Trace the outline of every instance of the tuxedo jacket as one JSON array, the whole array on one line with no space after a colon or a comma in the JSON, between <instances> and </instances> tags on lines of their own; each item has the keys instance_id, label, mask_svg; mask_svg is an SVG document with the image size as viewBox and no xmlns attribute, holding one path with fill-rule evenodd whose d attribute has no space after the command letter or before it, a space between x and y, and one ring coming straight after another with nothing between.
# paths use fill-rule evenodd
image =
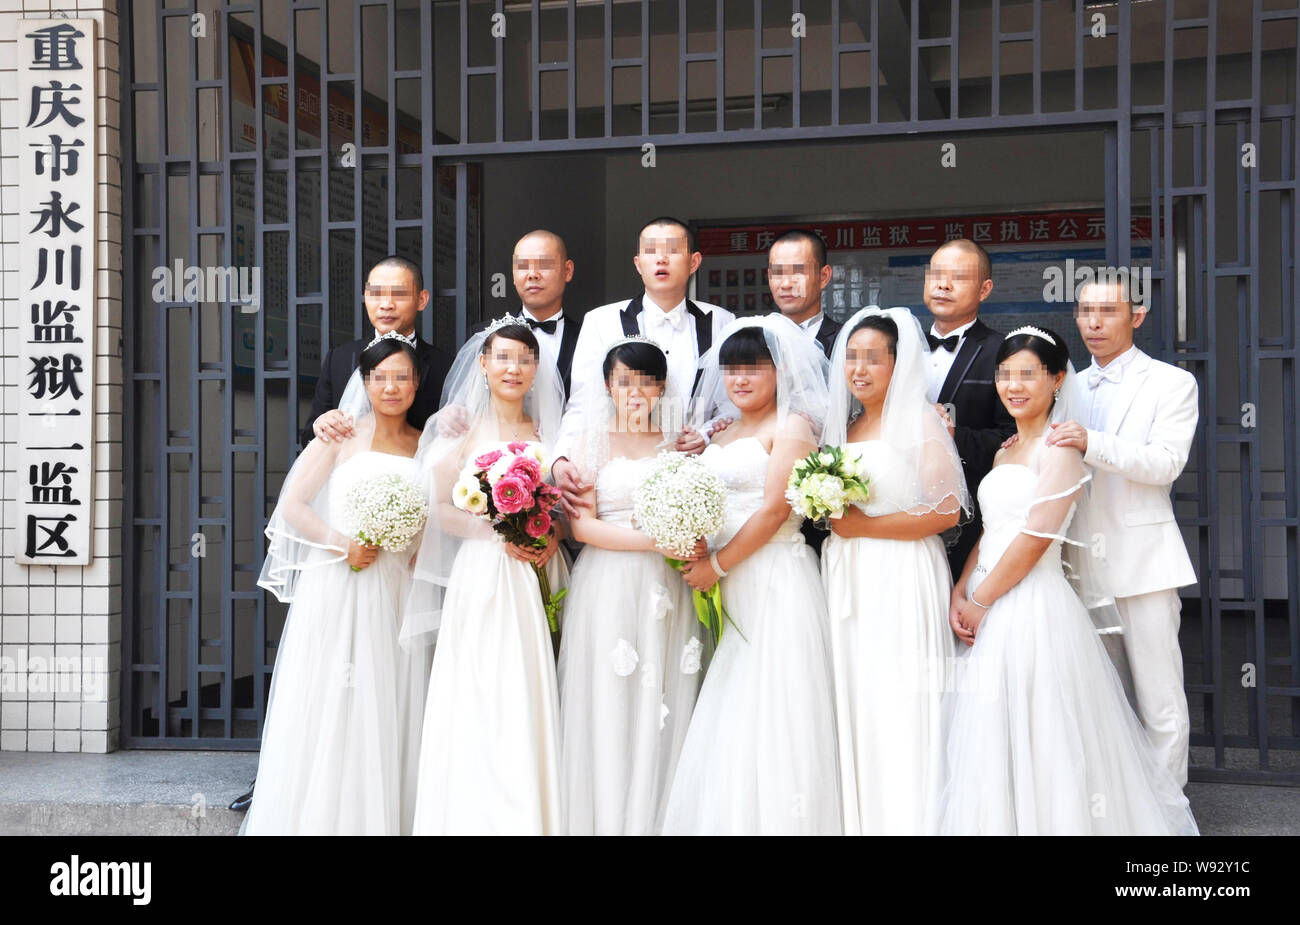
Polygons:
<instances>
[{"instance_id":1,"label":"tuxedo jacket","mask_svg":"<svg viewBox=\"0 0 1300 925\"><path fill-rule=\"evenodd\" d=\"M331 348L323 358L310 413L300 436L301 442L304 446L313 439L313 423L322 413L337 408L352 373L358 368L360 353L370 344L370 339L360 339ZM408 423L422 429L426 421L439 407L443 385L451 365L451 358L443 351L417 337L416 351L420 377L416 397L407 415Z\"/></svg>"},{"instance_id":2,"label":"tuxedo jacket","mask_svg":"<svg viewBox=\"0 0 1300 925\"><path fill-rule=\"evenodd\" d=\"M947 550L954 580L958 577L983 527L976 494L979 484L992 467L993 458L1000 446L1015 430L1014 422L998 397L994 382L996 354L1005 336L977 319L967 331L938 396L938 403L953 406L954 440L962 462L963 471L974 509L973 519L962 526L958 542Z\"/></svg>"},{"instance_id":3,"label":"tuxedo jacket","mask_svg":"<svg viewBox=\"0 0 1300 925\"><path fill-rule=\"evenodd\" d=\"M1198 422L1198 387L1195 378L1186 370L1154 359L1139 350L1125 368L1109 410L1106 431L1089 429L1085 462L1093 467L1090 504L1091 526L1104 537L1102 569L1112 595L1126 597L1185 586L1197 580L1175 517L1169 489L1185 467ZM1075 377L1084 408L1091 406L1086 373Z\"/></svg>"},{"instance_id":4,"label":"tuxedo jacket","mask_svg":"<svg viewBox=\"0 0 1300 925\"><path fill-rule=\"evenodd\" d=\"M560 310L564 321L559 350L556 359L557 371L560 376L566 401L570 393L572 362L584 317L574 315L564 310ZM475 325L470 331L471 335L483 331L492 322L484 321Z\"/></svg>"},{"instance_id":5,"label":"tuxedo jacket","mask_svg":"<svg viewBox=\"0 0 1300 925\"><path fill-rule=\"evenodd\" d=\"M843 326L840 322L835 321L828 315L824 315L815 338L823 350L827 358L830 359L835 340Z\"/></svg>"}]
</instances>

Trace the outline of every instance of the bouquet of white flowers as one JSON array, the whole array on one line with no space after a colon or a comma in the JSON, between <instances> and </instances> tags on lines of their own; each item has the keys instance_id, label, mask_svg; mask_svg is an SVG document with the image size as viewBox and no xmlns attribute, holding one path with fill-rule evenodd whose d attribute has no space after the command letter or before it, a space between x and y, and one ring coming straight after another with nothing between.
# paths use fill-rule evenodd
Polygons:
<instances>
[{"instance_id":1,"label":"bouquet of white flowers","mask_svg":"<svg viewBox=\"0 0 1300 925\"><path fill-rule=\"evenodd\" d=\"M424 493L416 486L399 474L391 473L370 480L359 482L350 489L345 497L347 521L352 527L352 535L358 542L390 551L404 551L422 530L428 515L428 503Z\"/></svg>"},{"instance_id":2,"label":"bouquet of white flowers","mask_svg":"<svg viewBox=\"0 0 1300 925\"><path fill-rule=\"evenodd\" d=\"M691 555L698 541L716 534L723 527L723 507L725 488L721 480L697 459L673 450L660 453L653 469L634 495L634 523L652 537L658 547L675 553L681 558L667 557L669 564L680 571L687 556ZM722 604L719 584L705 592L695 591L693 597L698 618L712 633L715 640L721 637L723 620L728 618Z\"/></svg>"},{"instance_id":3,"label":"bouquet of white flowers","mask_svg":"<svg viewBox=\"0 0 1300 925\"><path fill-rule=\"evenodd\" d=\"M869 480L863 470L861 456L847 453L841 447L827 446L811 454L796 464L787 483L786 497L794 510L813 521L841 518L850 503L867 501L869 497Z\"/></svg>"}]
</instances>

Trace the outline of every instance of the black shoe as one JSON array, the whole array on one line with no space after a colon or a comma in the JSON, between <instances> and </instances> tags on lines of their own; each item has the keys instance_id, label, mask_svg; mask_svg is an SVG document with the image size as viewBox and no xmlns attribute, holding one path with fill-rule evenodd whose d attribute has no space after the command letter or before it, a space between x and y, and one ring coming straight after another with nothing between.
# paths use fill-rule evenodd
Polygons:
<instances>
[{"instance_id":1,"label":"black shoe","mask_svg":"<svg viewBox=\"0 0 1300 925\"><path fill-rule=\"evenodd\" d=\"M239 796L230 804L229 808L234 811L240 812L244 812L248 810L251 804L255 787L255 779L250 786L247 792Z\"/></svg>"}]
</instances>

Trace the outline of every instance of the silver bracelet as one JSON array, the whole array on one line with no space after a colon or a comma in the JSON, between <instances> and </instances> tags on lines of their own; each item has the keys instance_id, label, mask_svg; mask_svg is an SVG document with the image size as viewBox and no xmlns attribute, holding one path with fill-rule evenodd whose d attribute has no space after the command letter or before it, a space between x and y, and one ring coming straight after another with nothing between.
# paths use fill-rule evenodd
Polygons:
<instances>
[{"instance_id":1,"label":"silver bracelet","mask_svg":"<svg viewBox=\"0 0 1300 925\"><path fill-rule=\"evenodd\" d=\"M709 560L712 568L718 576L719 578L727 576L727 572L723 570L719 563L716 552L711 552L709 556Z\"/></svg>"},{"instance_id":2,"label":"silver bracelet","mask_svg":"<svg viewBox=\"0 0 1300 925\"><path fill-rule=\"evenodd\" d=\"M988 610L990 605L983 604L976 599L973 593L968 596L968 600L980 607L981 609Z\"/></svg>"}]
</instances>

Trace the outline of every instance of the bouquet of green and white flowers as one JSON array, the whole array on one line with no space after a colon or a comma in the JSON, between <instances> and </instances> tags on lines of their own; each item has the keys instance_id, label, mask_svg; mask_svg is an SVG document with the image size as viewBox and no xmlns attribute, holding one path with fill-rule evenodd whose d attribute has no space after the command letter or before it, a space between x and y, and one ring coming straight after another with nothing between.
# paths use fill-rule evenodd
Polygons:
<instances>
[{"instance_id":1,"label":"bouquet of green and white flowers","mask_svg":"<svg viewBox=\"0 0 1300 925\"><path fill-rule=\"evenodd\" d=\"M351 534L358 542L390 551L404 551L423 529L428 515L428 503L425 493L407 479L395 472L355 484L346 495L347 521L351 526Z\"/></svg>"},{"instance_id":2,"label":"bouquet of green and white flowers","mask_svg":"<svg viewBox=\"0 0 1300 925\"><path fill-rule=\"evenodd\" d=\"M653 538L658 547L675 553L681 558L667 557L667 562L679 572L700 539L712 536L722 529L725 486L698 458L672 451L660 452L652 471L634 495L634 524ZM712 633L715 641L720 638L725 612L718 583L706 592L695 591L693 597L698 618Z\"/></svg>"},{"instance_id":3,"label":"bouquet of green and white flowers","mask_svg":"<svg viewBox=\"0 0 1300 925\"><path fill-rule=\"evenodd\" d=\"M794 510L813 521L823 521L841 518L848 505L857 502L866 502L869 497L869 481L864 470L861 457L836 446L828 446L810 454L794 466L787 484L786 497Z\"/></svg>"}]
</instances>

